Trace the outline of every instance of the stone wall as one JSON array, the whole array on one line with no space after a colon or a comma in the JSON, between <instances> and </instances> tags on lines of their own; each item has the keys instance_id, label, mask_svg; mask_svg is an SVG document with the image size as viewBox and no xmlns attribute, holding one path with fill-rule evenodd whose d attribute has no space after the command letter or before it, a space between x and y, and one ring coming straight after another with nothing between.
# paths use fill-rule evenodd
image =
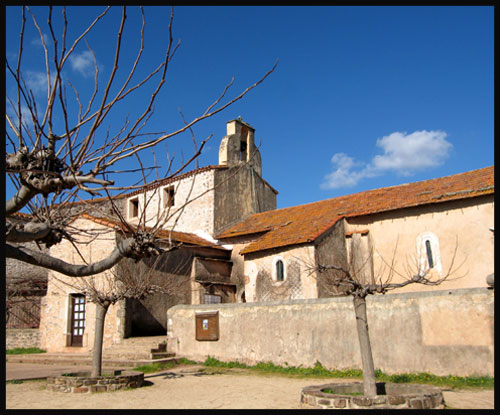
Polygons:
<instances>
[{"instance_id":1,"label":"stone wall","mask_svg":"<svg viewBox=\"0 0 500 415\"><path fill-rule=\"evenodd\" d=\"M251 253L245 255L244 272L246 279L245 293L247 302L258 301L272 301L292 299L317 298L317 291L316 272L312 269L314 265L314 247L310 245L296 245L291 247L273 249L262 252ZM277 260L282 260L284 267L284 281L277 281L275 272Z\"/></svg>"},{"instance_id":2,"label":"stone wall","mask_svg":"<svg viewBox=\"0 0 500 415\"><path fill-rule=\"evenodd\" d=\"M85 312L85 328L82 347L68 347L71 330L70 325L70 295L84 292L86 284L92 281L97 285L108 284L112 279L110 270L84 279L68 277L54 271L49 272L47 295L42 300L40 327L40 338L41 348L49 352L86 353L92 349L94 340L94 331L96 308L94 304L87 302ZM115 247L115 231L83 218L78 218L73 222L73 226L78 229L85 229L88 233L87 238L91 239L93 233L100 236L91 243L78 245L80 253L89 263L98 261L108 256ZM123 335L123 304L120 302L109 307L106 317L103 343L105 348L120 341ZM63 240L62 242L52 247L49 254L72 264L83 264L79 254L68 240ZM79 240L84 243L84 237Z\"/></svg>"},{"instance_id":3,"label":"stone wall","mask_svg":"<svg viewBox=\"0 0 500 415\"><path fill-rule=\"evenodd\" d=\"M164 222L163 227L169 229L174 226L176 231L189 232L203 231L213 235L214 231L213 225L214 209L214 169L209 169L183 178L163 186L148 190L145 197L143 192L127 198L126 217L130 223L137 224L145 208L146 212L146 225L153 226L159 222ZM174 205L169 208L165 206L165 189L174 188ZM138 218L133 218L130 213L130 204L132 199L138 199L139 213Z\"/></svg>"},{"instance_id":4,"label":"stone wall","mask_svg":"<svg viewBox=\"0 0 500 415\"><path fill-rule=\"evenodd\" d=\"M317 360L329 369L361 368L361 363L353 305L350 297L337 298L279 301L268 303L247 303L191 306L177 305L169 310L168 332L170 349L186 358L203 361L208 355L224 361L236 360L250 364L262 361L270 361L278 365L313 366ZM387 373L416 372L427 372L439 375L494 375L494 292L485 288L475 288L427 292L391 294L371 296L367 299L367 310L375 367ZM220 337L218 341L195 341L195 313L219 310Z\"/></svg>"},{"instance_id":5,"label":"stone wall","mask_svg":"<svg viewBox=\"0 0 500 415\"><path fill-rule=\"evenodd\" d=\"M479 197L417 207L347 219L346 231L350 232L369 229L369 235L374 244L373 267L376 274L386 278L389 273L388 266L395 257L393 282L400 282L403 276L407 277L410 272L416 274L418 266L425 257L425 248L419 253L418 241L421 236L432 234L436 240L436 246L432 248L435 264L430 276L436 279L446 275L451 266L452 272L449 279L441 284L439 289L449 289L487 287L486 279L488 275L494 272L494 236L490 229L494 227L494 195ZM410 283L399 292L430 291L436 287Z\"/></svg>"},{"instance_id":6,"label":"stone wall","mask_svg":"<svg viewBox=\"0 0 500 415\"><path fill-rule=\"evenodd\" d=\"M216 186L214 200L214 230L216 234L248 217L253 214L276 209L276 192L250 165L239 165L226 169L220 169L215 171L214 185Z\"/></svg>"},{"instance_id":7,"label":"stone wall","mask_svg":"<svg viewBox=\"0 0 500 415\"><path fill-rule=\"evenodd\" d=\"M15 328L6 329L6 349L40 347L40 334L38 328L23 329Z\"/></svg>"}]
</instances>

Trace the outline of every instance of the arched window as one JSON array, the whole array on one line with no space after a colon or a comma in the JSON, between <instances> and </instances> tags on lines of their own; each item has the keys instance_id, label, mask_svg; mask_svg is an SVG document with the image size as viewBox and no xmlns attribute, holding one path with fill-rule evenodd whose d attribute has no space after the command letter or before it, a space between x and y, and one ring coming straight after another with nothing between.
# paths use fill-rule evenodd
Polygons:
<instances>
[{"instance_id":1,"label":"arched window","mask_svg":"<svg viewBox=\"0 0 500 415\"><path fill-rule=\"evenodd\" d=\"M434 268L434 260L433 260L431 244L430 240L426 240L425 243L426 248L427 260L429 268Z\"/></svg>"},{"instance_id":2,"label":"arched window","mask_svg":"<svg viewBox=\"0 0 500 415\"><path fill-rule=\"evenodd\" d=\"M424 272L431 269L435 269L440 275L442 272L442 267L440 255L440 249L439 242L437 237L434 233L430 232L424 232L417 237L417 253L419 261L419 271Z\"/></svg>"},{"instance_id":3,"label":"arched window","mask_svg":"<svg viewBox=\"0 0 500 415\"><path fill-rule=\"evenodd\" d=\"M286 280L286 270L285 263L284 259L280 256L278 256L273 259L272 268L272 279L277 282L282 282Z\"/></svg>"},{"instance_id":4,"label":"arched window","mask_svg":"<svg viewBox=\"0 0 500 415\"><path fill-rule=\"evenodd\" d=\"M282 260L278 260L275 265L276 267L276 280L279 281L284 281L284 267L283 262Z\"/></svg>"}]
</instances>

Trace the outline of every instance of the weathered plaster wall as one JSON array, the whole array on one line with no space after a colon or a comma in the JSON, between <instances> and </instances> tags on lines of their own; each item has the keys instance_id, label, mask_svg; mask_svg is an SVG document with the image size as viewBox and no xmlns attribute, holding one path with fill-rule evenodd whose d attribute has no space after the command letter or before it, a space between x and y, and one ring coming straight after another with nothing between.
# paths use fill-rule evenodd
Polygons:
<instances>
[{"instance_id":1,"label":"weathered plaster wall","mask_svg":"<svg viewBox=\"0 0 500 415\"><path fill-rule=\"evenodd\" d=\"M315 243L316 247L316 257L315 266L320 265L335 265L347 268L347 254L345 240L345 222L342 220L335 224L333 228L320 237ZM317 290L319 298L328 297L339 292L339 288L335 286L332 282L338 279L341 275L341 271L331 269L317 274Z\"/></svg>"},{"instance_id":2,"label":"weathered plaster wall","mask_svg":"<svg viewBox=\"0 0 500 415\"><path fill-rule=\"evenodd\" d=\"M178 305L169 309L169 348L187 358L203 361L209 355L224 361L236 360L250 364L269 361L280 365L313 366L317 360L329 369L362 368L354 312L351 297L333 298L334 299L294 300L266 303L186 306ZM387 373L416 372L428 372L438 375L494 375L494 292L483 288L413 293L389 294L368 297L367 302L368 319L375 366ZM219 310L220 339L216 341L195 341L195 314L203 312Z\"/></svg>"},{"instance_id":3,"label":"weathered plaster wall","mask_svg":"<svg viewBox=\"0 0 500 415\"><path fill-rule=\"evenodd\" d=\"M414 273L417 268L415 261L417 254L417 237L425 232L431 232L437 236L439 242L440 258L442 265L442 274L436 273L434 279L445 275L453 262L454 273L437 289L447 289L481 287L487 287L486 277L494 271L494 245L493 234L489 229L494 227L494 196L484 196L484 197L444 203L356 218L348 218L346 231L368 228L375 249L373 257L373 267L376 275L388 276L387 263L391 263L396 247L395 270L406 276L405 265L409 265ZM411 284L403 288L399 292L422 291L436 290L436 287ZM402 281L401 277L395 274L392 282ZM455 259L453 259L455 248L457 249Z\"/></svg>"},{"instance_id":4,"label":"weathered plaster wall","mask_svg":"<svg viewBox=\"0 0 500 415\"><path fill-rule=\"evenodd\" d=\"M245 279L247 282L245 286L245 294L247 302L259 301L271 301L291 299L298 299L313 298L317 297L317 289L316 274L312 268L314 267L314 247L305 245L300 246L296 245L288 248L268 250L263 252L249 254L245 255L244 270ZM285 268L285 277L284 281L276 281L275 268L275 263L278 259L282 260Z\"/></svg>"},{"instance_id":5,"label":"weathered plaster wall","mask_svg":"<svg viewBox=\"0 0 500 415\"><path fill-rule=\"evenodd\" d=\"M270 210L276 209L276 194L271 188L251 166L247 165L239 165L225 169L215 170L215 195L214 202L215 206L214 223L214 229L216 234L220 232L224 229L246 218L252 214Z\"/></svg>"},{"instance_id":6,"label":"weathered plaster wall","mask_svg":"<svg viewBox=\"0 0 500 415\"><path fill-rule=\"evenodd\" d=\"M70 294L83 292L81 288L69 286L79 285L78 278L67 277L54 271L49 271L47 294L42 301L40 328L40 347L49 352L69 352L73 353L86 352L92 349L94 338L95 312L96 308L94 304L86 302L85 331L83 341L83 347L67 347L67 338L69 334L70 304ZM79 246L80 252L88 262L98 261L108 256L115 246L115 237L114 232L89 220L77 219L71 224L78 229L93 230L102 232L100 237L89 244ZM104 338L104 346L106 347L120 340L122 331L119 326L123 323L123 319L118 316L122 304L116 304L108 309L105 323ZM83 264L82 260L74 248L66 239L52 247L50 252L52 256L74 264ZM97 281L105 281L108 271L94 276Z\"/></svg>"},{"instance_id":7,"label":"weathered plaster wall","mask_svg":"<svg viewBox=\"0 0 500 415\"><path fill-rule=\"evenodd\" d=\"M200 230L207 232L212 235L214 234L214 194L213 190L214 182L214 170L208 170L182 179L164 186L147 191L145 199L143 193L127 198L127 214L126 218L133 224L139 222L137 218L132 218L129 211L130 206L128 200L138 198L139 202L139 217L141 216L144 209L146 209L146 224L149 226L155 225L159 220L163 221L165 217L170 217L163 227L170 229L175 224L174 231L193 232ZM164 189L174 186L175 192L175 202L172 208L165 207L164 200L165 196ZM183 209L183 206L189 201L188 205Z\"/></svg>"}]
</instances>

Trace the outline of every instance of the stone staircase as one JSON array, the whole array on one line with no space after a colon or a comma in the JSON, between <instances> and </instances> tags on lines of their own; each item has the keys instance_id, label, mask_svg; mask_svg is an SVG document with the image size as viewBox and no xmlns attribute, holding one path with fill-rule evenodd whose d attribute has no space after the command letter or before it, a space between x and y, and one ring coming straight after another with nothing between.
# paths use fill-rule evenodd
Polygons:
<instances>
[{"instance_id":1,"label":"stone staircase","mask_svg":"<svg viewBox=\"0 0 500 415\"><path fill-rule=\"evenodd\" d=\"M141 360L159 361L173 357L176 354L167 352L167 336L149 336L147 337L134 337L123 339L121 343L114 344L110 347L103 350L103 358L107 360L111 359L128 360Z\"/></svg>"},{"instance_id":2,"label":"stone staircase","mask_svg":"<svg viewBox=\"0 0 500 415\"><path fill-rule=\"evenodd\" d=\"M174 355L176 354L167 352L167 336L134 337L122 340L122 342L103 349L103 367L120 367L127 368L159 362L176 361L180 359ZM9 363L23 363L46 364L85 366L91 365L92 359L91 354L87 353L44 353L42 354L10 355L6 356Z\"/></svg>"}]
</instances>

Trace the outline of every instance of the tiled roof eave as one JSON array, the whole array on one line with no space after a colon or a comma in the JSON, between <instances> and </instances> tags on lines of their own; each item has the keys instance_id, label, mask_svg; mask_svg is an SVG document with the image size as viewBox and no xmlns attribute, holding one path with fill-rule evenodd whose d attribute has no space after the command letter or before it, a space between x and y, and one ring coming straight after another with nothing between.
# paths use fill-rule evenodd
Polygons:
<instances>
[{"instance_id":1,"label":"tiled roof eave","mask_svg":"<svg viewBox=\"0 0 500 415\"><path fill-rule=\"evenodd\" d=\"M208 248L226 251L228 251L228 249L222 246L214 244L194 234L185 232L164 230L160 230L158 234L161 244L161 239L169 238L171 233L172 240L180 243L186 247L193 247ZM95 217L86 213L85 213L74 216L73 220L80 218L84 218L117 231L128 232L125 225L120 222L118 222L104 218Z\"/></svg>"}]
</instances>

